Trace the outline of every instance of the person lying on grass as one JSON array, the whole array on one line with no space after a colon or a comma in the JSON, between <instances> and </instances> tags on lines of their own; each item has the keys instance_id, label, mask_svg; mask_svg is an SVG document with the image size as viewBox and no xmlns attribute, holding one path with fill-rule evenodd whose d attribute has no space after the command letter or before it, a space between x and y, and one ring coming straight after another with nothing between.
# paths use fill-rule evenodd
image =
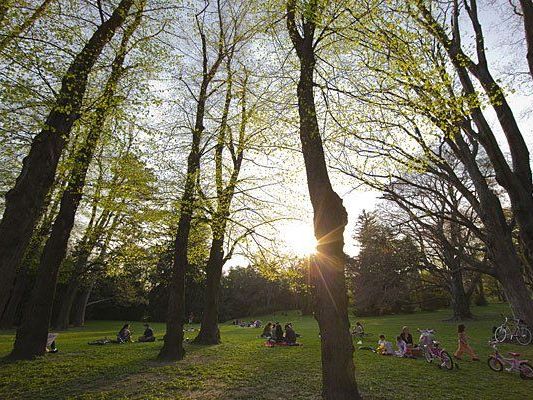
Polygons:
<instances>
[{"instance_id":1,"label":"person lying on grass","mask_svg":"<svg viewBox=\"0 0 533 400\"><path fill-rule=\"evenodd\" d=\"M395 353L392 346L391 342L387 341L386 342L385 335L381 334L379 337L378 345L377 350L376 348L378 354L385 355L394 355Z\"/></svg>"},{"instance_id":2,"label":"person lying on grass","mask_svg":"<svg viewBox=\"0 0 533 400\"><path fill-rule=\"evenodd\" d=\"M118 343L123 343L130 342L132 341L131 336L130 326L129 324L125 324L122 328L117 335L117 339Z\"/></svg>"},{"instance_id":3,"label":"person lying on grass","mask_svg":"<svg viewBox=\"0 0 533 400\"><path fill-rule=\"evenodd\" d=\"M146 323L144 324L145 330L142 336L141 335L138 339L139 342L155 342L156 338L155 337L152 329L149 325L149 324Z\"/></svg>"}]
</instances>

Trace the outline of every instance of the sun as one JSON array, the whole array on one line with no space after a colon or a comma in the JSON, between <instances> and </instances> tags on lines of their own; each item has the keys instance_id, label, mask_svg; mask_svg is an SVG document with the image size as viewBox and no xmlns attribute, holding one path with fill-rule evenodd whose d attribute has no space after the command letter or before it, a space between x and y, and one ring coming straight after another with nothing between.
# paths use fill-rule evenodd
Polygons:
<instances>
[{"instance_id":1,"label":"sun","mask_svg":"<svg viewBox=\"0 0 533 400\"><path fill-rule=\"evenodd\" d=\"M316 253L317 242L314 235L312 226L307 225L301 222L291 222L281 230L281 237L285 243L288 251L300 257Z\"/></svg>"}]
</instances>

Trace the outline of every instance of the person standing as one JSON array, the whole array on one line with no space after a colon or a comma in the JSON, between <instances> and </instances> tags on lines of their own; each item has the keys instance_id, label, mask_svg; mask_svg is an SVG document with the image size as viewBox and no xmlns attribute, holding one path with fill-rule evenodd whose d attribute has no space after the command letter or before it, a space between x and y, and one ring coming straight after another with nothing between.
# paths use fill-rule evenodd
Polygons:
<instances>
[{"instance_id":1,"label":"person standing","mask_svg":"<svg viewBox=\"0 0 533 400\"><path fill-rule=\"evenodd\" d=\"M466 328L464 324L460 324L458 327L458 347L454 355L456 359L460 360L463 353L467 354L471 357L472 361L479 361L479 358L471 347L468 343L468 337L466 333Z\"/></svg>"}]
</instances>

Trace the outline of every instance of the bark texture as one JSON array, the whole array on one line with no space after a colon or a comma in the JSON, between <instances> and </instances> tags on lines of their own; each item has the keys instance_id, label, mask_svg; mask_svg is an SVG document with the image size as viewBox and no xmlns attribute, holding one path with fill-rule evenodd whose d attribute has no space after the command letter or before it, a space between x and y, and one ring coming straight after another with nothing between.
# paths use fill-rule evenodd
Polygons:
<instances>
[{"instance_id":1,"label":"bark texture","mask_svg":"<svg viewBox=\"0 0 533 400\"><path fill-rule=\"evenodd\" d=\"M93 156L105 118L107 108L97 109L96 123L89 130L86 139L74 157L74 163L67 187L61 199L60 208L54 222L50 236L45 245L37 273L37 278L28 303L25 309L21 325L17 331L14 347L10 357L14 359L31 359L44 354L45 350L59 268L65 256L68 242L73 225L76 212L83 193L87 171ZM133 1L123 0L108 21L104 22L99 29L115 17L115 23L107 27L110 32L107 36L109 41L116 29L124 22Z\"/></svg>"},{"instance_id":2,"label":"bark texture","mask_svg":"<svg viewBox=\"0 0 533 400\"><path fill-rule=\"evenodd\" d=\"M118 27L122 24L134 0L122 0L108 20L101 24L81 51L75 58L66 72L56 102L46 120L43 130L33 139L29 154L24 160L22 170L13 188L6 193L5 210L0 225L0 272L4 279L0 280L0 310L4 309L19 265L41 212L44 200L53 183L59 159L71 132L74 122L78 119L87 84L88 76L105 45L110 41Z\"/></svg>"},{"instance_id":3,"label":"bark texture","mask_svg":"<svg viewBox=\"0 0 533 400\"><path fill-rule=\"evenodd\" d=\"M213 214L211 223L212 239L209 258L207 263L206 290L206 299L202 317L200 332L195 339L195 343L208 345L213 344L219 344L221 340L218 325L218 315L220 284L223 267L227 258L224 253L224 241L226 234L226 227L234 194L244 155L247 118L246 101L246 92L247 76L244 80L241 101L241 121L236 149L231 138L229 140L226 136L228 130L227 121L232 94L232 80L230 62L232 57L229 57L228 66L228 84L225 104L221 126L219 131L215 153L217 200L216 210ZM223 170L222 158L225 145L228 140L233 162L233 168L228 182L225 187L222 182Z\"/></svg>"},{"instance_id":4,"label":"bark texture","mask_svg":"<svg viewBox=\"0 0 533 400\"><path fill-rule=\"evenodd\" d=\"M343 234L347 221L347 214L340 198L333 189L330 182L317 120L313 89L313 78L315 66L314 41L315 24L313 20L316 16L317 2L311 1L303 18L302 28L303 36L299 33L296 23L296 1L290 0L287 3L287 28L300 62L300 74L297 91L300 126L300 137L306 170L309 193L314 213L314 230L318 243L317 252L312 264L312 285L315 297L315 316L319 325L321 336L322 380L322 398L329 400L346 400L360 399L355 378L353 355L354 350L349 328L344 267L345 254L343 250L344 242Z\"/></svg>"}]
</instances>

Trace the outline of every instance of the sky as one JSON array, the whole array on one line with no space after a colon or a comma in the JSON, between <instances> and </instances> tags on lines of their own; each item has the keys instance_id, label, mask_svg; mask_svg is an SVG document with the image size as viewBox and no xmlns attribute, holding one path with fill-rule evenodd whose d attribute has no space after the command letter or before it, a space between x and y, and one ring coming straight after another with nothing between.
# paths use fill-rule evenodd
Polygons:
<instances>
[{"instance_id":1,"label":"sky","mask_svg":"<svg viewBox=\"0 0 533 400\"><path fill-rule=\"evenodd\" d=\"M527 68L521 20L514 16L507 0L485 0L480 3L480 17L486 40L487 53L492 73L506 88L516 90L508 93L508 99L525 134L528 145L533 149L533 135L531 135L531 106L532 102L530 77L527 73L513 76L508 73L509 70L527 72ZM293 215L295 220L280 222L278 228L280 235L280 244L287 252L302 256L312 251L314 242L311 205L307 193L303 163L295 163L298 167L298 171L293 171L300 183L292 188L295 193L288 196L297 206L298 212ZM353 178L339 176L330 170L334 188L341 197L348 213L348 224L345 230L345 252L352 257L358 254L358 244L354 236L357 220L363 210L373 210L379 202L380 193L372 190L359 187L355 190L357 183ZM226 269L238 265L247 264L247 260L238 255L228 262ZM500 143L507 153L505 138L501 132L497 132ZM497 117L490 109L485 112L489 120L495 122ZM464 41L467 47L471 36L465 32Z\"/></svg>"},{"instance_id":2,"label":"sky","mask_svg":"<svg viewBox=\"0 0 533 400\"><path fill-rule=\"evenodd\" d=\"M519 89L508 97L524 132L529 145L533 146L533 137L530 133L531 119L529 111L531 102L530 92L533 87L530 77L526 74L515 78L506 73L509 69L514 70L527 71L521 22L513 13L507 0L480 0L480 16L486 38L489 61L492 71L496 78L502 79L504 86ZM273 157L274 162L284 175L280 186L270 189L279 202L276 212L286 219L275 223L276 233L269 228L268 233L280 251L302 256L313 250L314 241L311 204L309 200L302 154L294 149L299 147L297 126L294 126L294 147L288 154L281 149L275 150L284 153L278 157ZM341 197L348 213L348 224L345 230L345 252L352 257L358 254L358 244L354 237L357 220L363 210L373 210L379 202L380 193L361 187L355 179L340 174L331 169L330 174L334 189ZM248 258L237 252L227 264L226 269L239 265L249 264ZM153 110L158 121L166 121L166 110ZM495 122L495 114L487 110L488 119ZM466 47L472 35L465 34L463 39ZM504 136L500 133L498 139L506 150ZM246 172L253 176L256 172L252 165L244 168L252 168ZM527 84L519 84L523 80Z\"/></svg>"}]
</instances>

